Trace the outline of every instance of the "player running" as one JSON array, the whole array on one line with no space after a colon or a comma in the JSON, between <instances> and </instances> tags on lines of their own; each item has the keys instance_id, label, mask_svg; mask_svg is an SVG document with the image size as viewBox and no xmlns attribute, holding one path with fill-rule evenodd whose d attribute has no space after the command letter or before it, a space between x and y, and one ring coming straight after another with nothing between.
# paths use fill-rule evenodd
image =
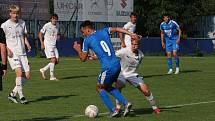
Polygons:
<instances>
[{"instance_id":1,"label":"player running","mask_svg":"<svg viewBox=\"0 0 215 121\"><path fill-rule=\"evenodd\" d=\"M137 15L136 13L132 12L130 15L130 21L125 24L123 28L124 29L129 31L130 32L134 33L135 29L136 29ZM126 47L130 48L131 44L131 37L130 36L126 34L125 33L124 37L122 33L119 33L119 37L122 43L122 45L121 45L124 49Z\"/></svg>"},{"instance_id":2,"label":"player running","mask_svg":"<svg viewBox=\"0 0 215 121\"><path fill-rule=\"evenodd\" d=\"M50 22L46 23L40 31L38 35L39 38L41 43L41 49L44 49L46 56L50 61L46 66L40 69L41 74L44 80L45 79L46 79L45 73L49 68L50 70L50 80L55 80L55 81L59 80L54 76L54 69L56 64L58 64L59 60L59 56L58 51L56 45L56 41L58 37L59 26L57 22L58 20L58 16L57 14L53 14L50 19ZM44 41L42 36L44 33Z\"/></svg>"},{"instance_id":3,"label":"player running","mask_svg":"<svg viewBox=\"0 0 215 121\"><path fill-rule=\"evenodd\" d=\"M112 84L117 81L117 78L120 72L120 63L115 54L115 52L111 42L109 34L113 32L121 32L129 35L133 37L134 39L137 35L120 28L114 28L110 27L95 31L91 22L89 21L85 21L81 24L80 29L81 31L86 38L84 40L83 45L81 50L81 45L76 42L74 43L73 48L77 51L81 61L86 61L88 56L89 50L90 49L92 49L95 53L102 67L102 70L98 78L98 83L97 81L96 89L107 108L109 109L110 113L109 117L114 117L119 116L119 111L115 108L110 99L108 95L109 92L115 99L119 100L120 104L122 104L125 108L124 114L122 115L126 116L129 113L132 106L121 94L118 89L114 88Z\"/></svg>"},{"instance_id":4,"label":"player running","mask_svg":"<svg viewBox=\"0 0 215 121\"><path fill-rule=\"evenodd\" d=\"M179 74L179 57L177 55L177 51L179 48L181 32L179 25L174 21L172 20L170 20L170 18L168 14L164 14L163 17L163 21L160 25L161 35L161 42L163 49L165 49L167 54L168 64L169 72L168 70L167 74L171 74L173 73L172 64L172 54L173 54L175 61L176 65L176 69L175 74ZM164 41L165 39L165 43Z\"/></svg>"},{"instance_id":5,"label":"player running","mask_svg":"<svg viewBox=\"0 0 215 121\"><path fill-rule=\"evenodd\" d=\"M125 88L125 85L126 81L127 81L135 87L139 89L145 96L151 105L154 112L156 113L160 113L160 109L156 106L155 100L151 92L148 87L144 82L142 76L141 78L137 72L137 69L141 62L144 56L144 54L138 49L139 47L139 39L133 39L131 43L131 47L129 48L123 48L117 51L116 52L116 56L120 58L121 70L121 71L119 75L118 80L116 84L116 87L121 91L124 86ZM121 106L116 99L116 107L119 111L121 107Z\"/></svg>"},{"instance_id":6,"label":"player running","mask_svg":"<svg viewBox=\"0 0 215 121\"><path fill-rule=\"evenodd\" d=\"M9 11L10 19L9 19L1 25L1 29L2 27L4 31L6 36L6 40L8 55L8 60L13 71L14 69L16 74L16 80L15 78L16 85L12 91L8 96L8 99L13 102L16 103L18 103L16 96L17 92L18 94L20 99L20 103L23 104L27 104L28 102L24 96L23 92L23 88L24 84L30 77L30 69L26 53L25 46L26 45L29 52L31 49L31 47L27 39L27 31L25 23L22 19L18 19L20 8L16 5L12 5L9 7Z\"/></svg>"}]
</instances>

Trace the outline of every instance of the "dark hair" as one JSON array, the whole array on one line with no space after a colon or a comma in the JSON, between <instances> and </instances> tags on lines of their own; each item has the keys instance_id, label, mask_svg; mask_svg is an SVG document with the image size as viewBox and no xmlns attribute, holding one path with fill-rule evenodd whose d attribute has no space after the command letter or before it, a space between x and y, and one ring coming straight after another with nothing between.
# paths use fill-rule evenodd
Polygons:
<instances>
[{"instance_id":1,"label":"dark hair","mask_svg":"<svg viewBox=\"0 0 215 121\"><path fill-rule=\"evenodd\" d=\"M131 12L130 17L133 16L137 17L139 15L137 13L133 12Z\"/></svg>"},{"instance_id":2,"label":"dark hair","mask_svg":"<svg viewBox=\"0 0 215 121\"><path fill-rule=\"evenodd\" d=\"M170 14L168 13L163 13L162 15L162 19L165 15L166 16L170 17Z\"/></svg>"},{"instance_id":3,"label":"dark hair","mask_svg":"<svg viewBox=\"0 0 215 121\"><path fill-rule=\"evenodd\" d=\"M87 20L83 22L82 22L80 26L80 29L83 28L87 27L91 29L93 29L93 23L91 21Z\"/></svg>"},{"instance_id":4,"label":"dark hair","mask_svg":"<svg viewBox=\"0 0 215 121\"><path fill-rule=\"evenodd\" d=\"M58 20L58 15L54 13L54 14L51 15L50 19L55 18Z\"/></svg>"}]
</instances>

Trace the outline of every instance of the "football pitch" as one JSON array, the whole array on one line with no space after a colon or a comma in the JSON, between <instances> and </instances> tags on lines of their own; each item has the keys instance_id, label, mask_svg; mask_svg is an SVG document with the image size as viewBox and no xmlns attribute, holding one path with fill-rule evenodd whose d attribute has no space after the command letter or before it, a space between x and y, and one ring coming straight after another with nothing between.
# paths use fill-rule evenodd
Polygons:
<instances>
[{"instance_id":1,"label":"football pitch","mask_svg":"<svg viewBox=\"0 0 215 121\"><path fill-rule=\"evenodd\" d=\"M131 121L215 121L215 57L181 57L181 71L179 75L166 75L167 69L167 61L165 57L148 56L144 58L142 64L140 65L139 72L144 78L145 83L148 84L161 110L161 114L154 114L151 109L149 104L143 95L136 89L127 83L126 87L123 91L124 96L133 104L133 110L127 117L111 118L111 119L107 117L107 109L103 104L95 89L95 85L97 81L98 74L100 73L100 66L98 61L88 61L84 63L80 62L78 58L73 57L67 58L60 58L60 63L56 67L56 75L59 79L59 81L42 80L40 76L39 69L49 62L44 58L29 58L31 69L31 78L24 87L24 93L30 104L25 105L11 103L7 100L7 96L15 85L15 73L9 69L6 77L3 82L4 86L4 90L0 94L0 121L74 121L97 120L105 121L108 120L116 121L120 120ZM84 109L91 104L96 105L99 109L100 114L95 120L84 116Z\"/></svg>"}]
</instances>

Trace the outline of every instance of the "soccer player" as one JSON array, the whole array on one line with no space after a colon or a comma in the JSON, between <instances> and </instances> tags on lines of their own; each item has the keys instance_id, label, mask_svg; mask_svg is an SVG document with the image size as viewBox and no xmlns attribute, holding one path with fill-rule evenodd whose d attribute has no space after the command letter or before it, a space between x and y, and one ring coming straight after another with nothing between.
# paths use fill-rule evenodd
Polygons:
<instances>
[{"instance_id":1,"label":"soccer player","mask_svg":"<svg viewBox=\"0 0 215 121\"><path fill-rule=\"evenodd\" d=\"M1 60L0 67L0 91L4 90L3 89L2 81L2 77L4 77L6 73L7 67L7 55L6 50L7 52L6 45L6 39L5 34L2 28L0 28L0 50L1 54L0 59Z\"/></svg>"},{"instance_id":2,"label":"soccer player","mask_svg":"<svg viewBox=\"0 0 215 121\"><path fill-rule=\"evenodd\" d=\"M23 92L23 88L24 84L30 77L30 69L26 53L25 46L26 45L29 52L31 49L31 47L27 39L27 32L25 23L22 19L18 19L19 12L20 8L16 5L12 5L9 7L9 11L10 19L9 19L1 25L1 29L2 27L4 31L6 36L6 40L8 55L8 60L13 71L14 69L16 74L16 80L15 78L16 85L12 91L8 96L8 99L13 102L16 103L18 103L16 96L17 92L18 94L20 99L20 103L23 104L27 104L28 102L24 96Z\"/></svg>"},{"instance_id":3,"label":"soccer player","mask_svg":"<svg viewBox=\"0 0 215 121\"><path fill-rule=\"evenodd\" d=\"M129 31L130 32L134 33L135 29L136 29L137 15L135 12L132 12L130 15L130 21L125 24L123 28L124 29ZM131 37L130 36L126 34L125 33L124 37L122 33L119 33L119 37L122 43L122 45L121 45L123 48L128 47L130 48L131 44Z\"/></svg>"},{"instance_id":4,"label":"soccer player","mask_svg":"<svg viewBox=\"0 0 215 121\"><path fill-rule=\"evenodd\" d=\"M50 70L50 80L53 80L58 81L58 80L54 75L54 69L56 64L58 64L59 60L59 56L58 51L56 45L56 41L58 37L58 34L59 26L57 22L58 20L58 16L57 14L53 14L50 19L50 22L46 23L40 31L38 35L39 38L41 43L41 49L44 49L46 56L50 61L46 66L40 69L41 74L43 79L46 79L45 73L49 68ZM42 36L44 33L44 41Z\"/></svg>"},{"instance_id":5,"label":"soccer player","mask_svg":"<svg viewBox=\"0 0 215 121\"><path fill-rule=\"evenodd\" d=\"M104 103L106 105L110 112L110 117L114 117L119 116L119 111L115 108L110 99L108 95L109 92L115 99L119 100L120 104L122 104L125 108L124 114L122 115L126 116L129 113L132 106L121 94L118 89L114 88L112 84L117 81L117 78L120 72L120 63L115 54L115 52L112 44L110 38L109 34L113 32L121 32L129 35L133 37L134 39L137 35L120 28L114 28L110 27L108 28L104 28L100 30L95 31L92 24L93 23L89 21L85 21L80 25L80 29L83 34L86 38L84 40L83 45L81 50L81 45L76 42L74 42L73 48L77 51L81 61L86 61L88 56L89 50L90 49L92 49L95 53L102 67L102 70L98 78L98 83L97 81L96 89Z\"/></svg>"},{"instance_id":6,"label":"soccer player","mask_svg":"<svg viewBox=\"0 0 215 121\"><path fill-rule=\"evenodd\" d=\"M138 39L133 39L131 43L131 47L129 48L123 48L117 51L116 52L116 56L120 58L121 70L118 80L116 84L116 87L121 91L124 86L125 88L125 85L126 81L127 81L135 87L139 89L145 96L151 105L154 112L156 113L160 113L160 109L156 106L155 100L151 92L148 87L144 82L142 76L141 78L137 72L138 65L139 66L144 56L144 54L137 48L139 48L139 44L140 40ZM116 107L119 111L121 107L117 100Z\"/></svg>"},{"instance_id":7,"label":"soccer player","mask_svg":"<svg viewBox=\"0 0 215 121\"><path fill-rule=\"evenodd\" d=\"M172 64L172 53L173 55L175 60L176 66L175 74L179 74L179 58L177 54L177 50L179 49L180 40L181 32L179 25L173 20L170 20L170 16L168 14L164 14L163 17L163 21L160 25L161 35L161 43L164 50L165 48L166 52L168 61L168 65L169 71L168 70L167 74L171 74L173 73Z\"/></svg>"}]
</instances>

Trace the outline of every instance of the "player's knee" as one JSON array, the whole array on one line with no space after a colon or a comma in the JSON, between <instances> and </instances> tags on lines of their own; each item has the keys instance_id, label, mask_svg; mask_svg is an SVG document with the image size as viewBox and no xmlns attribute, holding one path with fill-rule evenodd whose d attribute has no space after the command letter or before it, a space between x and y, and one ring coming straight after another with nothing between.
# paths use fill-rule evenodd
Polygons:
<instances>
[{"instance_id":1,"label":"player's knee","mask_svg":"<svg viewBox=\"0 0 215 121\"><path fill-rule=\"evenodd\" d=\"M105 86L101 84L97 84L96 87L96 91L99 92L100 92L100 91L105 89Z\"/></svg>"}]
</instances>

